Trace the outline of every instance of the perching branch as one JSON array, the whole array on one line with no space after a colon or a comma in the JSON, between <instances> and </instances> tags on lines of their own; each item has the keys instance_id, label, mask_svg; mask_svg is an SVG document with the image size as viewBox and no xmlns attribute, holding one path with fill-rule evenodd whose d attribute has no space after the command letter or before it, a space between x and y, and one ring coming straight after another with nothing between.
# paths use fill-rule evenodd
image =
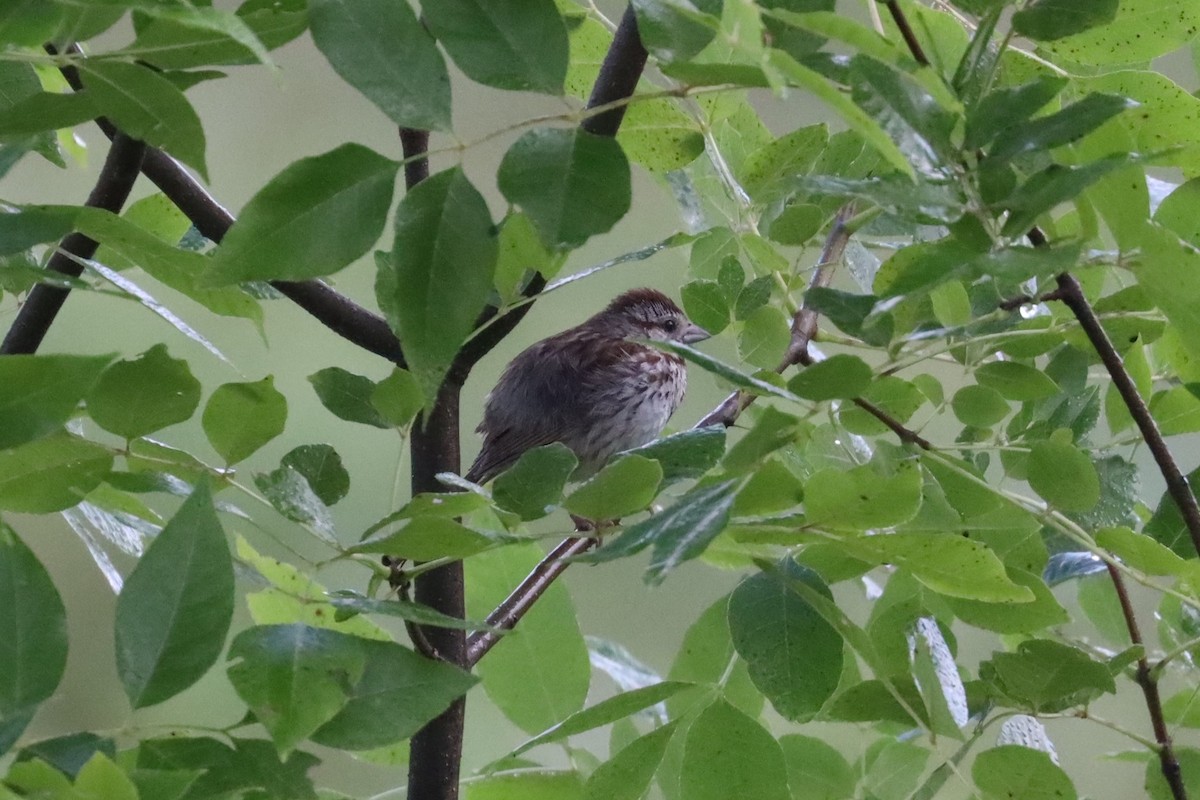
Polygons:
<instances>
[{"instance_id":1,"label":"perching branch","mask_svg":"<svg viewBox=\"0 0 1200 800\"><path fill-rule=\"evenodd\" d=\"M119 214L138 176L146 148L142 142L120 135L114 138L99 177L85 205ZM0 354L31 354L36 352L70 292L69 288L40 284L33 288L0 346ZM78 232L65 237L47 264L47 270L77 278L84 270L80 262L93 257L99 245L96 241Z\"/></svg>"},{"instance_id":2,"label":"perching branch","mask_svg":"<svg viewBox=\"0 0 1200 800\"><path fill-rule=\"evenodd\" d=\"M403 367L405 363L399 341L384 319L337 292L326 284L315 280L298 282L272 281L272 286L306 311L333 332L364 349ZM157 148L148 147L142 162L142 171L185 215L206 238L219 243L236 219L223 207L173 158ZM65 64L60 70L73 90L80 91L84 88L77 69ZM109 140L121 135L119 129L108 119L101 117L94 120ZM48 44L45 49L53 55L58 51ZM72 46L67 52L79 53L78 47Z\"/></svg>"}]
</instances>

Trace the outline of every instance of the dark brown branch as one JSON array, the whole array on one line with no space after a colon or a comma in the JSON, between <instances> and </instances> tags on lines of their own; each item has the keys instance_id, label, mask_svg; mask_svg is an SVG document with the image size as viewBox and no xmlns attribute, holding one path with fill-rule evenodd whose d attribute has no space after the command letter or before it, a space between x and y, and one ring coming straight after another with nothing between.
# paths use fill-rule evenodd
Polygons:
<instances>
[{"instance_id":1,"label":"dark brown branch","mask_svg":"<svg viewBox=\"0 0 1200 800\"><path fill-rule=\"evenodd\" d=\"M604 59L586 108L595 108L633 97L647 59L647 52L641 42L637 29L636 17L631 3L627 7ZM497 321L468 342L459 353L450 371L451 378L464 381L473 366L509 334L531 309L533 303L524 303L506 313ZM616 136L624 116L627 105L621 104L609 110L586 119L580 126L587 132L603 136ZM546 284L546 279L538 273L529 282L522 293L527 298L538 296ZM475 322L477 329L494 319L501 311L490 305Z\"/></svg>"},{"instance_id":2,"label":"dark brown branch","mask_svg":"<svg viewBox=\"0 0 1200 800\"><path fill-rule=\"evenodd\" d=\"M1135 681L1142 689L1158 748L1161 771L1172 793L1173 800L1187 800L1188 795L1183 781L1180 765L1175 755L1172 740L1165 721L1158 684L1144 654L1144 644L1134 610L1121 573L1111 562L1107 567L1123 613L1132 644L1143 648L1143 654L1136 662Z\"/></svg>"},{"instance_id":3,"label":"dark brown branch","mask_svg":"<svg viewBox=\"0 0 1200 800\"><path fill-rule=\"evenodd\" d=\"M0 354L31 354L36 352L70 293L69 288L40 284L33 288L0 346ZM122 135L114 138L99 177L85 205L119 214L138 176L146 148L141 142ZM98 242L80 233L73 233L62 240L57 250L48 261L47 270L71 277L78 277L83 269L80 260L92 259L98 247Z\"/></svg>"},{"instance_id":4,"label":"dark brown branch","mask_svg":"<svg viewBox=\"0 0 1200 800\"><path fill-rule=\"evenodd\" d=\"M841 261L851 233L846 225L854 212L854 203L846 203L835 217L826 238L820 258L809 283L809 289L828 286ZM819 314L806 301L794 315L791 327L792 335L786 353L776 371L781 373L791 366L802 363L808 358L808 345L816 334ZM696 424L696 429L716 425L731 426L748 406L754 402L756 396L743 390L731 394Z\"/></svg>"},{"instance_id":5,"label":"dark brown branch","mask_svg":"<svg viewBox=\"0 0 1200 800\"><path fill-rule=\"evenodd\" d=\"M923 66L930 66L930 62L900 6L898 0L888 0L886 5L910 52L915 60Z\"/></svg>"},{"instance_id":6,"label":"dark brown branch","mask_svg":"<svg viewBox=\"0 0 1200 800\"><path fill-rule=\"evenodd\" d=\"M1166 483L1169 494L1178 506L1195 548L1200 554L1200 507L1187 479L1180 470L1144 400L1139 393L1124 364L1091 306L1088 302L1077 279L1069 273L1062 273L1057 279L1061 301L1071 309L1108 372L1151 452Z\"/></svg>"},{"instance_id":7,"label":"dark brown branch","mask_svg":"<svg viewBox=\"0 0 1200 800\"><path fill-rule=\"evenodd\" d=\"M554 581L571 564L570 559L594 547L597 541L594 537L572 537L565 539L546 555L531 572L487 618L487 623L497 629L511 630ZM500 640L500 634L494 630L476 631L467 639L467 661L473 666Z\"/></svg>"},{"instance_id":8,"label":"dark brown branch","mask_svg":"<svg viewBox=\"0 0 1200 800\"><path fill-rule=\"evenodd\" d=\"M414 800L454 800L458 798L465 716L465 697L458 697L449 708L414 734L410 743L408 797ZM441 490L437 475L442 472L459 472L460 466L459 410L461 383L446 379L433 407L413 428L410 444L412 477L411 486L412 495ZM414 581L415 600L445 614L460 618L465 617L465 583L463 566L461 560L421 574ZM423 627L419 634L420 646L453 664L468 669L465 631L438 627ZM428 158L420 157L428 151L429 133L401 127L400 137L406 162L405 176L407 189L411 190L429 175Z\"/></svg>"},{"instance_id":9,"label":"dark brown branch","mask_svg":"<svg viewBox=\"0 0 1200 800\"><path fill-rule=\"evenodd\" d=\"M323 282L314 280L298 282L272 281L274 287L332 331L351 342L402 367L405 363L399 341L384 319L337 292ZM173 158L161 150L147 147L141 170L185 215L206 238L219 243L236 219L223 207ZM60 70L74 91L81 91L83 87L77 68L66 64ZM95 121L104 134L111 140L120 133L116 126L102 116ZM53 55L57 50L47 45L46 50ZM72 47L67 52L79 53L78 48Z\"/></svg>"}]
</instances>

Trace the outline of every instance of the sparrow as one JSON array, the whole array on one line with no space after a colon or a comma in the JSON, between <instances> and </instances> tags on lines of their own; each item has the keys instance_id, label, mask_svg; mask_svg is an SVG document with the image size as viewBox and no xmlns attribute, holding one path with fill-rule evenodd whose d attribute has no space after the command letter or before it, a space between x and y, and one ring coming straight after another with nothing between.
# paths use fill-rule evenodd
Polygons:
<instances>
[{"instance_id":1,"label":"sparrow","mask_svg":"<svg viewBox=\"0 0 1200 800\"><path fill-rule=\"evenodd\" d=\"M638 339L691 344L707 339L711 334L690 321L671 299L657 290L639 287L617 296L606 308L579 325L533 344L510 362L485 402L483 418L476 430L483 436L483 447L465 477L470 481L481 485L513 465L528 450L558 441L568 446L580 463L572 478L579 481L598 471L613 455L655 440L684 398L687 380L684 360Z\"/></svg>"}]
</instances>

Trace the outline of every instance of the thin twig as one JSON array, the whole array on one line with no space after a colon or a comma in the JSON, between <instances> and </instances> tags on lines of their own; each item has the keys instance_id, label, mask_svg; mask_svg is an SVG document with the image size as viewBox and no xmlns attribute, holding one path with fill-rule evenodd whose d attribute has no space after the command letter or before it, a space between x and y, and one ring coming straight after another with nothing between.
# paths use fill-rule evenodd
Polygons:
<instances>
[{"instance_id":1,"label":"thin twig","mask_svg":"<svg viewBox=\"0 0 1200 800\"><path fill-rule=\"evenodd\" d=\"M570 559L585 552L595 546L597 539L593 537L571 537L563 540L541 560L529 574L487 618L486 623L494 629L477 631L468 638L467 647L468 664L474 665L500 640L499 630L511 630L554 581L571 563Z\"/></svg>"},{"instance_id":2,"label":"thin twig","mask_svg":"<svg viewBox=\"0 0 1200 800\"><path fill-rule=\"evenodd\" d=\"M1069 273L1062 273L1057 279L1062 302L1072 310L1093 347L1097 352L1154 457L1172 498L1177 505L1195 548L1200 554L1200 508L1187 480L1179 468L1146 404L1090 304L1087 300L1077 279Z\"/></svg>"},{"instance_id":3,"label":"thin twig","mask_svg":"<svg viewBox=\"0 0 1200 800\"><path fill-rule=\"evenodd\" d=\"M854 215L854 203L848 203L840 209L834 219L826 238L819 261L809 282L809 289L828 286L841 260L851 232L846 222ZM818 314L806 300L793 317L791 329L792 335L785 355L776 371L781 373L789 367L800 363L807 357L808 347L817 330ZM755 400L755 395L740 390L731 394L694 426L700 428L716 425L731 426L745 409Z\"/></svg>"},{"instance_id":4,"label":"thin twig","mask_svg":"<svg viewBox=\"0 0 1200 800\"><path fill-rule=\"evenodd\" d=\"M930 66L931 63L926 55L905 15L899 5L898 0L888 0L887 6L890 13L914 59L922 66Z\"/></svg>"},{"instance_id":5,"label":"thin twig","mask_svg":"<svg viewBox=\"0 0 1200 800\"><path fill-rule=\"evenodd\" d=\"M1187 793L1183 780L1180 765L1175 755L1172 740L1165 721L1158 683L1144 653L1144 645L1135 613L1122 576L1112 564L1106 564L1124 616L1132 644L1143 648L1143 653L1136 662L1135 681L1142 689L1151 721L1163 776L1171 790L1174 800L1187 800Z\"/></svg>"},{"instance_id":6,"label":"thin twig","mask_svg":"<svg viewBox=\"0 0 1200 800\"><path fill-rule=\"evenodd\" d=\"M39 284L33 288L0 346L0 354L31 354L36 352L70 293L70 288ZM86 201L86 206L119 213L137 179L146 148L142 142L121 135L114 138L97 182ZM65 237L47 264L47 271L78 278L82 273L82 262L92 258L99 246L95 240L77 232Z\"/></svg>"}]
</instances>

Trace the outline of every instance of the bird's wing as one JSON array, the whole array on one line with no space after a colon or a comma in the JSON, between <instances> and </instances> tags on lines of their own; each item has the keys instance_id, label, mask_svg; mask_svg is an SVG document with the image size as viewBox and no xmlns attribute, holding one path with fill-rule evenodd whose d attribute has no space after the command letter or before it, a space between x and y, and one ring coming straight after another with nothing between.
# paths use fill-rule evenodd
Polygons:
<instances>
[{"instance_id":1,"label":"bird's wing","mask_svg":"<svg viewBox=\"0 0 1200 800\"><path fill-rule=\"evenodd\" d=\"M477 430L485 436L482 450L465 477L475 483L484 483L510 466L527 450L564 439L573 420L578 423L581 413L579 391L582 385L578 373L580 363L561 357L561 349L550 339L531 346L510 363L486 401L483 419Z\"/></svg>"}]
</instances>

